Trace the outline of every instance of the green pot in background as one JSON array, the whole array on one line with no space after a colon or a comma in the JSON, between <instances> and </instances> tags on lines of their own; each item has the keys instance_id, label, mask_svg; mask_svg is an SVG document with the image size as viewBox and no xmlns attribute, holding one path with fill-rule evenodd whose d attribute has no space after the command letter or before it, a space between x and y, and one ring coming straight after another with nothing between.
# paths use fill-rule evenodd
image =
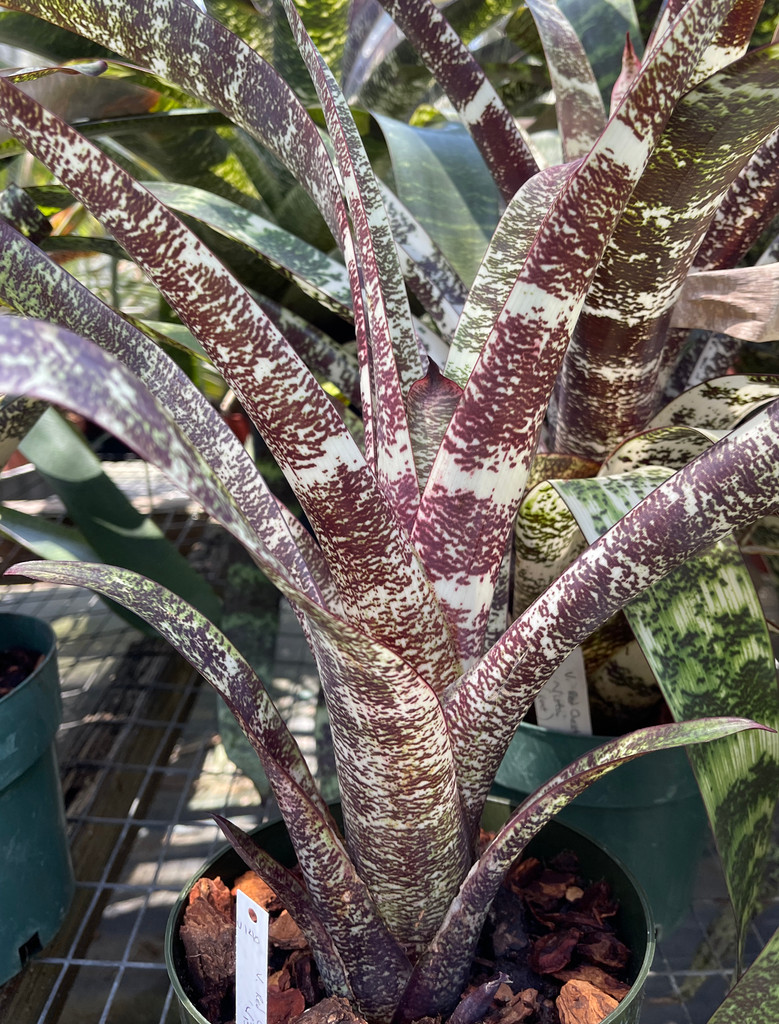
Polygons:
<instances>
[{"instance_id":1,"label":"green pot in background","mask_svg":"<svg viewBox=\"0 0 779 1024\"><path fill-rule=\"evenodd\" d=\"M75 887L69 849L59 771L54 741L61 718L61 697L53 631L47 623L30 616L0 613L0 651L18 646L39 652L45 660L18 686L0 700L0 922L0 985L18 972L30 956L44 947L55 935L69 907Z\"/></svg>"},{"instance_id":2,"label":"green pot in background","mask_svg":"<svg viewBox=\"0 0 779 1024\"><path fill-rule=\"evenodd\" d=\"M600 1024L639 1024L645 984L653 960L655 947L655 928L648 903L640 887L628 871L598 844L578 831L553 821L525 848L528 854L547 859L564 849L573 850L579 858L583 875L593 881L604 879L609 882L620 906L617 922L621 937L633 950L630 974L632 985L629 993ZM192 1001L187 982L184 947L178 935L191 890L200 877L220 877L229 887L246 869L244 862L230 846L226 846L195 874L180 895L169 916L165 936L165 961L178 1003L181 1024L210 1024ZM278 821L258 828L252 835L255 840L283 864L291 866L296 862L284 822ZM489 797L481 823L487 830L496 830L506 821L514 804L507 800ZM340 806L332 805L335 818L340 821Z\"/></svg>"},{"instance_id":3,"label":"green pot in background","mask_svg":"<svg viewBox=\"0 0 779 1024\"><path fill-rule=\"evenodd\" d=\"M576 828L595 839L628 868L645 891L660 933L667 935L682 921L691 903L698 865L709 838L707 817L692 770L683 749L655 752L616 769L587 789L557 816L559 820ZM493 792L519 802L573 760L614 737L571 735L524 723L518 729L497 774Z\"/></svg>"}]
</instances>

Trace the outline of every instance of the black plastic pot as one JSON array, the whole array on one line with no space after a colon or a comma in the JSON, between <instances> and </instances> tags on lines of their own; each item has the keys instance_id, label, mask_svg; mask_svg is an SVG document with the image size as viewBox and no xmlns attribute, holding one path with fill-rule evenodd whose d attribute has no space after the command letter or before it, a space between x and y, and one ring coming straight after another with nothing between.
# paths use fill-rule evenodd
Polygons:
<instances>
[{"instance_id":1,"label":"black plastic pot","mask_svg":"<svg viewBox=\"0 0 779 1024\"><path fill-rule=\"evenodd\" d=\"M61 700L54 635L47 623L30 616L0 613L0 651L17 646L39 652L45 657L39 667L0 701L0 907L0 985L17 973L28 958L53 939L68 909L75 889L54 740L61 718Z\"/></svg>"},{"instance_id":2,"label":"black plastic pot","mask_svg":"<svg viewBox=\"0 0 779 1024\"><path fill-rule=\"evenodd\" d=\"M584 876L592 880L604 879L609 882L620 905L618 928L622 938L632 950L631 990L615 1010L604 1019L602 1024L638 1024L646 979L654 956L655 930L648 904L639 886L628 872L596 843L576 830L552 821L527 847L527 853L547 859L563 849L573 849L578 855ZM210 1024L191 1001L186 976L184 947L178 936L191 889L200 878L220 876L227 885L246 870L244 863L231 847L227 846L199 870L181 893L169 916L165 938L165 956L167 969L176 994L182 1024ZM277 859L290 867L294 862L294 854L283 822L276 822L259 828L253 837ZM489 830L496 830L507 818L512 806L509 801L490 797L485 810L482 824Z\"/></svg>"},{"instance_id":3,"label":"black plastic pot","mask_svg":"<svg viewBox=\"0 0 779 1024\"><path fill-rule=\"evenodd\" d=\"M689 910L699 861L709 838L708 820L695 779L683 749L654 752L616 769L588 788L558 815L559 820L591 836L628 868L644 889L661 934L669 935ZM570 735L523 723L518 729L496 776L495 793L518 802L572 761L612 737Z\"/></svg>"}]
</instances>

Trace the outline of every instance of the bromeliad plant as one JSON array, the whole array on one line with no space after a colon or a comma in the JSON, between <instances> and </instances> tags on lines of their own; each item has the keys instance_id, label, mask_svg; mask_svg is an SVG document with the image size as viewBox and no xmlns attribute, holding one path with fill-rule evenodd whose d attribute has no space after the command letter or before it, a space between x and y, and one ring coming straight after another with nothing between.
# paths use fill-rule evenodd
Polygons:
<instances>
[{"instance_id":1,"label":"bromeliad plant","mask_svg":"<svg viewBox=\"0 0 779 1024\"><path fill-rule=\"evenodd\" d=\"M5 221L0 221L0 292L25 319L3 319L0 382L6 393L69 406L113 432L193 495L237 539L294 606L317 661L330 716L345 822L342 838L293 739L248 663L211 622L182 598L132 571L99 564L35 562L22 569L40 579L90 586L148 620L213 683L232 709L261 758L296 849L305 888L224 820L225 833L285 901L310 941L329 991L351 998L372 1022L405 1021L451 1011L464 985L476 940L503 873L542 824L604 772L647 751L720 739L701 774L742 923L747 919L776 789L776 687L765 685L765 648L744 643L736 692L721 697L764 724L731 715L645 729L613 741L574 764L525 801L478 859L475 840L482 807L505 749L539 690L572 649L621 609L706 550L778 509L778 403L768 404L736 429L698 441L694 460L675 443L673 475L648 472L652 489L576 557L506 626L506 551L539 443L595 459L650 419L661 399L671 310L712 222L737 187L754 188L754 163L775 140L779 76L774 48L743 56L759 7L743 0L692 0L669 10L640 63L628 52L609 119L579 73L587 59L550 3L530 3L551 56L565 163L540 170L527 140L437 9L425 0L388 0L386 8L430 67L478 146L507 207L473 285L467 293L416 221L375 179L348 106L290 0L284 8L320 101L327 131L323 134L281 77L236 36L183 0L18 0L6 5L68 27L156 73L217 109L282 160L314 199L342 255L342 264L297 256L296 274L354 323L358 351L361 445L292 345L316 354L319 335L252 296L170 208L176 197L147 187L7 77L0 79L0 123L89 210L151 278L237 396L296 492L314 536L271 495L243 448L157 342L105 305ZM615 511L629 481L625 451L604 480ZM612 419L619 409L617 432L583 450L575 439ZM633 367L623 402L611 357ZM425 310L424 320L412 315L406 284ZM674 326L717 327L696 314ZM707 595L725 586L714 574Z\"/></svg>"}]
</instances>

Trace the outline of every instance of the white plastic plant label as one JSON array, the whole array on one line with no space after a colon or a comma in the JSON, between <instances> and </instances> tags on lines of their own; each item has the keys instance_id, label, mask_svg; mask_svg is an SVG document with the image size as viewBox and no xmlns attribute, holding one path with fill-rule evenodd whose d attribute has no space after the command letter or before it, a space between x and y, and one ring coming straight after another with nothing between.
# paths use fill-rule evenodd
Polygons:
<instances>
[{"instance_id":1,"label":"white plastic plant label","mask_svg":"<svg viewBox=\"0 0 779 1024\"><path fill-rule=\"evenodd\" d=\"M239 889L236 898L236 1024L266 1024L267 1017L268 967L268 913Z\"/></svg>"},{"instance_id":2,"label":"white plastic plant label","mask_svg":"<svg viewBox=\"0 0 779 1024\"><path fill-rule=\"evenodd\" d=\"M558 668L540 692L534 703L538 725L569 734L591 735L592 731L586 678L582 650L578 646Z\"/></svg>"}]
</instances>

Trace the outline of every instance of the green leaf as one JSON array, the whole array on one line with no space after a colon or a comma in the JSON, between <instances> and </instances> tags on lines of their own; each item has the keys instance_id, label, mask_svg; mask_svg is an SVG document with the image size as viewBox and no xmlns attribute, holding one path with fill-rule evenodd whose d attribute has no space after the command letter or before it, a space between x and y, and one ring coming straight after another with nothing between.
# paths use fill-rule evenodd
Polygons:
<instances>
[{"instance_id":1,"label":"green leaf","mask_svg":"<svg viewBox=\"0 0 779 1024\"><path fill-rule=\"evenodd\" d=\"M779 1020L779 929L770 939L756 960L710 1019L708 1024L767 1024L771 1021Z\"/></svg>"},{"instance_id":2,"label":"green leaf","mask_svg":"<svg viewBox=\"0 0 779 1024\"><path fill-rule=\"evenodd\" d=\"M736 543L725 539L705 553L692 558L627 605L624 612L677 722L698 714L721 715L746 714L775 729L779 726L776 674L771 644L758 598ZM770 843L770 831L779 788L779 738L774 734L735 736L714 747L691 751L690 757L712 825L738 921L741 941L756 904L763 859ZM661 472L641 470L618 476L554 483L589 542L594 541L653 489Z\"/></svg>"},{"instance_id":3,"label":"green leaf","mask_svg":"<svg viewBox=\"0 0 779 1024\"><path fill-rule=\"evenodd\" d=\"M101 560L136 570L175 592L213 621L219 621L221 604L213 590L166 538L150 517L140 514L103 470L101 464L72 427L50 409L25 438L20 448L62 500L70 517L74 521L84 538Z\"/></svg>"},{"instance_id":4,"label":"green leaf","mask_svg":"<svg viewBox=\"0 0 779 1024\"><path fill-rule=\"evenodd\" d=\"M481 155L464 126L455 123L433 128L417 128L381 115L374 115L388 145L397 195L428 232L467 285L472 282L500 215L501 198Z\"/></svg>"}]
</instances>

